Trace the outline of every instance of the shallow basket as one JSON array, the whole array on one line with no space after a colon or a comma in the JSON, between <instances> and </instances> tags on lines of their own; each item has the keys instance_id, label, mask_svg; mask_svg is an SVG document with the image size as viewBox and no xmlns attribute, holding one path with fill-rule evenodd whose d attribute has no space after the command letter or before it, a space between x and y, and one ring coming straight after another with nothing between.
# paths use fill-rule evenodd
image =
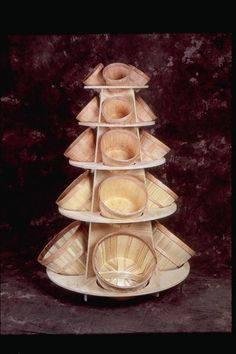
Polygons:
<instances>
[{"instance_id":1,"label":"shallow basket","mask_svg":"<svg viewBox=\"0 0 236 354\"><path fill-rule=\"evenodd\" d=\"M74 142L68 147L64 153L64 155L68 158L72 160L79 161L88 161L93 162L95 158L95 136L92 128L88 128L74 140Z\"/></svg>"},{"instance_id":2,"label":"shallow basket","mask_svg":"<svg viewBox=\"0 0 236 354\"><path fill-rule=\"evenodd\" d=\"M142 130L140 134L141 152L142 159L143 161L147 161L159 159L165 156L170 150L170 148L152 135L148 133L144 130Z\"/></svg>"},{"instance_id":3,"label":"shallow basket","mask_svg":"<svg viewBox=\"0 0 236 354\"><path fill-rule=\"evenodd\" d=\"M156 119L157 118L155 114L143 99L139 96L137 96L136 99L136 109L138 121L151 121Z\"/></svg>"},{"instance_id":4,"label":"shallow basket","mask_svg":"<svg viewBox=\"0 0 236 354\"><path fill-rule=\"evenodd\" d=\"M111 86L126 86L130 85L130 75L131 69L128 65L121 63L112 63L103 68L103 72L102 72L106 85ZM111 89L113 90L109 90L114 93L121 92L122 92L122 89Z\"/></svg>"},{"instance_id":5,"label":"shallow basket","mask_svg":"<svg viewBox=\"0 0 236 354\"><path fill-rule=\"evenodd\" d=\"M121 124L128 123L132 119L133 113L133 108L131 103L127 98L120 96L113 96L115 97L110 97L105 99L102 104L102 115L106 122L110 123Z\"/></svg>"},{"instance_id":6,"label":"shallow basket","mask_svg":"<svg viewBox=\"0 0 236 354\"><path fill-rule=\"evenodd\" d=\"M86 85L95 85L93 86L100 85L104 85L104 79L102 73L102 71L104 67L105 66L101 63L99 63L95 68L90 71L88 75L87 75L83 81L83 84Z\"/></svg>"},{"instance_id":7,"label":"shallow basket","mask_svg":"<svg viewBox=\"0 0 236 354\"><path fill-rule=\"evenodd\" d=\"M128 218L140 216L143 212L146 206L147 200L147 193L146 189L145 184L136 178L130 175L124 174L118 174L107 178L102 181L100 185L98 190L99 198L99 205L102 216L113 218Z\"/></svg>"},{"instance_id":8,"label":"shallow basket","mask_svg":"<svg viewBox=\"0 0 236 354\"><path fill-rule=\"evenodd\" d=\"M146 170L146 184L148 195L149 200L149 204L147 204L151 207L155 206L158 207L166 207L170 205L175 201L178 199L178 195L175 193L158 179L148 172Z\"/></svg>"},{"instance_id":9,"label":"shallow basket","mask_svg":"<svg viewBox=\"0 0 236 354\"><path fill-rule=\"evenodd\" d=\"M93 267L95 273L98 281L102 287L119 291L127 291L145 287L150 279L157 263L155 251L145 242L137 236L130 233L115 232L105 236L95 246L92 259Z\"/></svg>"},{"instance_id":10,"label":"shallow basket","mask_svg":"<svg viewBox=\"0 0 236 354\"><path fill-rule=\"evenodd\" d=\"M90 102L86 105L76 117L76 119L82 122L98 122L99 112L99 104L98 99L95 95Z\"/></svg>"},{"instance_id":11,"label":"shallow basket","mask_svg":"<svg viewBox=\"0 0 236 354\"><path fill-rule=\"evenodd\" d=\"M181 240L177 237L164 226L158 222L153 222L153 234L154 246L157 255L158 265L159 270L166 270L175 269L182 266L185 263L193 256L195 255L195 252Z\"/></svg>"},{"instance_id":12,"label":"shallow basket","mask_svg":"<svg viewBox=\"0 0 236 354\"><path fill-rule=\"evenodd\" d=\"M150 81L150 77L143 72L139 69L134 66L130 65L128 66L131 68L130 75L130 80L134 86L143 86L145 85Z\"/></svg>"},{"instance_id":13,"label":"shallow basket","mask_svg":"<svg viewBox=\"0 0 236 354\"><path fill-rule=\"evenodd\" d=\"M37 261L50 270L56 273L67 275L80 275L85 273L86 260L87 242L87 231L83 225L82 227L79 221L75 221L62 230L57 234L53 238L44 248L39 255Z\"/></svg>"},{"instance_id":14,"label":"shallow basket","mask_svg":"<svg viewBox=\"0 0 236 354\"><path fill-rule=\"evenodd\" d=\"M90 171L86 171L73 181L63 192L56 201L57 205L65 209L79 211L90 211L91 209L92 190L93 184L93 180Z\"/></svg>"},{"instance_id":15,"label":"shallow basket","mask_svg":"<svg viewBox=\"0 0 236 354\"><path fill-rule=\"evenodd\" d=\"M140 154L140 147L139 140L135 133L122 129L112 129L103 134L100 145L102 154L102 160L104 164L112 166L124 166L134 164Z\"/></svg>"}]
</instances>

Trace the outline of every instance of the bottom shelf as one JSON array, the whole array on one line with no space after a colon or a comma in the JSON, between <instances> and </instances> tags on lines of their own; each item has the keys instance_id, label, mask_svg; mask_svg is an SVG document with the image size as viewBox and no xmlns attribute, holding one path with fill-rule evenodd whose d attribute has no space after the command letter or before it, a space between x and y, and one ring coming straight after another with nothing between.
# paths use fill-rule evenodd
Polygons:
<instances>
[{"instance_id":1,"label":"bottom shelf","mask_svg":"<svg viewBox=\"0 0 236 354\"><path fill-rule=\"evenodd\" d=\"M149 284L144 288L135 291L119 292L112 291L106 290L102 288L98 285L96 281L96 277L92 277L87 280L84 275L78 276L61 275L53 272L47 269L47 274L50 280L57 285L71 291L86 295L115 298L120 300L138 296L158 293L161 291L163 291L175 286L184 281L184 280L188 275L190 271L190 266L188 261L183 266L177 269L155 272L150 280Z\"/></svg>"}]
</instances>

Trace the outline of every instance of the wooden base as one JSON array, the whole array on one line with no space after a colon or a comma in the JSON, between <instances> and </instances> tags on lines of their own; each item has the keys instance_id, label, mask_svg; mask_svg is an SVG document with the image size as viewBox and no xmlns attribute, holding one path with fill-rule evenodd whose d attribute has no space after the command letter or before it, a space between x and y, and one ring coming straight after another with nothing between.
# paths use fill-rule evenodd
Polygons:
<instances>
[{"instance_id":1,"label":"wooden base","mask_svg":"<svg viewBox=\"0 0 236 354\"><path fill-rule=\"evenodd\" d=\"M68 290L76 292L81 294L88 295L103 297L108 297L116 299L124 300L131 297L135 297L144 295L155 294L173 287L184 281L184 280L188 275L190 271L190 266L188 262L181 267L177 269L173 270L154 272L154 273L149 283L145 288L136 290L137 291L119 292L106 290L102 288L97 284L96 277L86 279L84 275L80 276L73 276L63 275L57 274L47 269L47 274L50 280L57 285Z\"/></svg>"}]
</instances>

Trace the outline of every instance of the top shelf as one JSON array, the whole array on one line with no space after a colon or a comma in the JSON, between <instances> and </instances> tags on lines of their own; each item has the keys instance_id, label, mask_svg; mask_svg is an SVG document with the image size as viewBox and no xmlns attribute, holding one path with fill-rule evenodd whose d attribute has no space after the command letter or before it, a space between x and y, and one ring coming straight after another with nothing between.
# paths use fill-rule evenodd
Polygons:
<instances>
[{"instance_id":1,"label":"top shelf","mask_svg":"<svg viewBox=\"0 0 236 354\"><path fill-rule=\"evenodd\" d=\"M110 90L117 89L132 89L137 90L144 89L149 87L148 85L140 86L135 86L131 85L127 86L115 86L99 85L85 85L84 88L86 89L90 89L99 90L106 89Z\"/></svg>"}]
</instances>

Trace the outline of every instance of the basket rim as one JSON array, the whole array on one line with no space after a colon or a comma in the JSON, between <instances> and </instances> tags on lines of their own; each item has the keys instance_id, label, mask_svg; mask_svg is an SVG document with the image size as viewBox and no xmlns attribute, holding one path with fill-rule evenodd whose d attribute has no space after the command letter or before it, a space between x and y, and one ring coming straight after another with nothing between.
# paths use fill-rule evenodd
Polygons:
<instances>
[{"instance_id":1,"label":"basket rim","mask_svg":"<svg viewBox=\"0 0 236 354\"><path fill-rule=\"evenodd\" d=\"M128 73L127 74L126 76L125 76L120 79L110 79L108 76L108 80L118 82L123 80L129 77L130 75L130 70L131 70L129 65L124 63L120 63L119 62L115 63L112 63L105 66L102 71L102 74L105 80L107 79L107 70L109 70L111 68L115 66L121 66L126 69Z\"/></svg>"},{"instance_id":2,"label":"basket rim","mask_svg":"<svg viewBox=\"0 0 236 354\"><path fill-rule=\"evenodd\" d=\"M115 129L109 130L103 134L100 141L100 145L101 151L108 160L116 162L127 163L125 162L130 163L136 160L138 157L140 153L139 148L139 140L137 136L134 132L132 132L118 128L119 129ZM116 133L120 133L124 135L130 136L133 140L134 142L134 139L136 144L137 142L137 151L135 155L129 159L115 159L108 156L106 152L102 147L102 145L106 136L116 134Z\"/></svg>"},{"instance_id":3,"label":"basket rim","mask_svg":"<svg viewBox=\"0 0 236 354\"><path fill-rule=\"evenodd\" d=\"M46 245L40 253L37 258L37 261L43 265L46 266L57 258L65 252L78 236L76 231L81 227L81 231L84 232L85 230L80 221L75 221L68 225L56 234L54 236ZM77 228L71 237L64 243L62 247L61 247L55 252L51 255L45 259L44 258L45 256L54 244L62 238L65 234L76 226L77 226ZM80 253L79 257L82 255Z\"/></svg>"},{"instance_id":4,"label":"basket rim","mask_svg":"<svg viewBox=\"0 0 236 354\"><path fill-rule=\"evenodd\" d=\"M167 153L171 150L168 146L158 139L151 134L147 132L147 131L142 129L140 135L140 141L142 137L143 136L148 139L150 140L157 145L158 145L163 148L163 149L166 150L166 154ZM142 144L141 144L142 146L144 145Z\"/></svg>"},{"instance_id":5,"label":"basket rim","mask_svg":"<svg viewBox=\"0 0 236 354\"><path fill-rule=\"evenodd\" d=\"M140 181L138 178L131 175L125 174L120 174L118 175L110 176L101 181L99 185L98 191L99 201L102 205L106 211L119 217L131 217L141 212L145 209L148 199L148 195L146 187L144 182ZM112 179L126 179L130 180L134 182L143 190L145 194L146 200L143 207L138 209L133 212L129 212L125 214L121 213L109 208L101 199L100 195L100 191L102 187L103 184L107 182L107 180L111 180Z\"/></svg>"},{"instance_id":6,"label":"basket rim","mask_svg":"<svg viewBox=\"0 0 236 354\"><path fill-rule=\"evenodd\" d=\"M78 144L83 142L83 139L90 135L94 138L93 130L92 128L88 128L80 134L68 147L65 151L64 154L67 158L70 158L70 155L69 155L71 152L75 147L76 146L78 146ZM88 154L88 159L91 156L93 156L93 154L89 155ZM95 151L95 146L94 149Z\"/></svg>"},{"instance_id":7,"label":"basket rim","mask_svg":"<svg viewBox=\"0 0 236 354\"><path fill-rule=\"evenodd\" d=\"M136 100L142 107L146 112L148 114L149 114L152 119L153 120L154 120L158 117L157 116L153 111L143 99L141 96L136 96Z\"/></svg>"},{"instance_id":8,"label":"basket rim","mask_svg":"<svg viewBox=\"0 0 236 354\"><path fill-rule=\"evenodd\" d=\"M80 112L81 113L77 114L76 118L77 120L81 120L81 116L89 109L91 105L95 103L96 100L98 110L99 108L98 101L98 97L96 96L94 96L86 105Z\"/></svg>"},{"instance_id":9,"label":"basket rim","mask_svg":"<svg viewBox=\"0 0 236 354\"><path fill-rule=\"evenodd\" d=\"M174 192L162 182L147 171L146 172L145 174L147 179L161 188L169 194L175 199L173 200L177 200L179 198L177 194Z\"/></svg>"},{"instance_id":10,"label":"basket rim","mask_svg":"<svg viewBox=\"0 0 236 354\"><path fill-rule=\"evenodd\" d=\"M184 242L175 235L164 226L164 225L157 221L155 221L154 224L156 228L155 228L154 232L158 229L163 233L175 243L183 249L189 254L192 256L196 255L196 252L191 248Z\"/></svg>"},{"instance_id":11,"label":"basket rim","mask_svg":"<svg viewBox=\"0 0 236 354\"><path fill-rule=\"evenodd\" d=\"M154 248L149 245L146 241L137 235L126 231L122 233L123 232L116 231L118 232L113 232L106 235L101 238L96 244L93 250L92 257L92 266L96 276L101 279L104 283L113 288L121 289L134 289L143 285L146 284L151 277L154 270L155 270L157 263L157 256ZM108 281L106 280L102 277L97 269L95 262L95 258L97 250L100 244L106 240L107 239L115 236L119 236L120 234L121 238L123 236L128 236L139 239L142 243L144 243L151 252L153 256L155 263L155 264L152 269L148 275L147 279L146 279L137 285L125 287L123 286L115 286Z\"/></svg>"},{"instance_id":12,"label":"basket rim","mask_svg":"<svg viewBox=\"0 0 236 354\"><path fill-rule=\"evenodd\" d=\"M76 186L78 186L82 180L92 177L90 175L90 171L88 170L84 172L73 181L66 188L59 196L56 201L56 204L60 206L62 206L62 204L73 196L73 195L77 190Z\"/></svg>"},{"instance_id":13,"label":"basket rim","mask_svg":"<svg viewBox=\"0 0 236 354\"><path fill-rule=\"evenodd\" d=\"M89 79L90 77L91 76L97 71L100 69L101 71L104 67L105 66L101 63L97 64L94 68L89 71L89 72L82 81L85 85L86 84L85 81L87 81L88 77Z\"/></svg>"}]
</instances>

